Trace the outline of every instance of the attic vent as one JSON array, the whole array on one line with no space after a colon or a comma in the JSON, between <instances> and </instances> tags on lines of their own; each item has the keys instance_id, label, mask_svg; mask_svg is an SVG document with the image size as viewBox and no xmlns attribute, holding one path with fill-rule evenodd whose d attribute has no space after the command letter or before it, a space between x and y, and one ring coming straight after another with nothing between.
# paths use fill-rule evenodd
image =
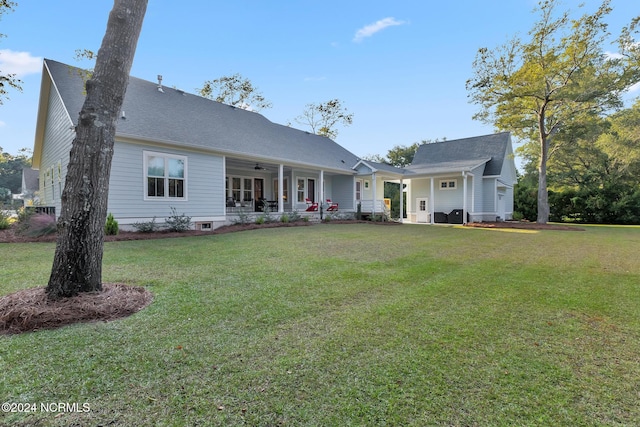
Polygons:
<instances>
[{"instance_id":1,"label":"attic vent","mask_svg":"<svg viewBox=\"0 0 640 427\"><path fill-rule=\"evenodd\" d=\"M158 81L158 85L157 87L158 91L164 93L162 85L162 75L158 75L157 77Z\"/></svg>"}]
</instances>

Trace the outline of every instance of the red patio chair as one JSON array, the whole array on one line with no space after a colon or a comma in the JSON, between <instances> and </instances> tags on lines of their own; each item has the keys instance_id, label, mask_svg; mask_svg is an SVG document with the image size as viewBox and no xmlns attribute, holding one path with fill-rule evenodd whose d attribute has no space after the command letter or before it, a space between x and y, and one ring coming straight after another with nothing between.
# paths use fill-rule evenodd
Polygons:
<instances>
[{"instance_id":1,"label":"red patio chair","mask_svg":"<svg viewBox=\"0 0 640 427\"><path fill-rule=\"evenodd\" d=\"M311 199L307 198L306 197L305 202L306 202L308 207L307 207L306 211L311 212L319 211L318 210L319 206L318 202L312 202Z\"/></svg>"},{"instance_id":2,"label":"red patio chair","mask_svg":"<svg viewBox=\"0 0 640 427\"><path fill-rule=\"evenodd\" d=\"M328 205L327 212L332 211L338 211L338 203L335 203L330 200L332 199L326 199Z\"/></svg>"}]
</instances>

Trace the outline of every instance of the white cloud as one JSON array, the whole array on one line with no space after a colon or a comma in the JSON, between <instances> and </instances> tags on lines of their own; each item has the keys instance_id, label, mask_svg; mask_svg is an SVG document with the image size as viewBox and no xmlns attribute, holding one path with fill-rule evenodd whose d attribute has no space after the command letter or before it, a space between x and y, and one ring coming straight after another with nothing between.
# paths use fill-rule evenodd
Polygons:
<instances>
[{"instance_id":1,"label":"white cloud","mask_svg":"<svg viewBox=\"0 0 640 427\"><path fill-rule=\"evenodd\" d=\"M40 72L42 67L42 57L34 57L28 52L18 52L6 49L0 49L0 71L5 74L15 74L18 78L30 74L35 74Z\"/></svg>"},{"instance_id":2,"label":"white cloud","mask_svg":"<svg viewBox=\"0 0 640 427\"><path fill-rule=\"evenodd\" d=\"M391 26L396 26L403 25L407 22L403 21L399 21L392 17L387 17L369 25L367 25L357 31L354 37L353 42L360 42L366 38L370 37L376 33L385 29Z\"/></svg>"},{"instance_id":3,"label":"white cloud","mask_svg":"<svg viewBox=\"0 0 640 427\"><path fill-rule=\"evenodd\" d=\"M314 82L327 80L325 76L321 76L315 77L309 76L311 77L305 77L303 80L306 82Z\"/></svg>"},{"instance_id":4,"label":"white cloud","mask_svg":"<svg viewBox=\"0 0 640 427\"><path fill-rule=\"evenodd\" d=\"M631 92L629 93L640 91L640 82L637 83L633 85L629 88L628 92Z\"/></svg>"}]
</instances>

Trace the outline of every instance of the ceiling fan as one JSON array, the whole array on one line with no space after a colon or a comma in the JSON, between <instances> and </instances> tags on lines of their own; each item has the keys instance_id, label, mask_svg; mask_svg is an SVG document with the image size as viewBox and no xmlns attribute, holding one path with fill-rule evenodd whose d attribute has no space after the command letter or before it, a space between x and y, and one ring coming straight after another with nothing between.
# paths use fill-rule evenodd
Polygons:
<instances>
[{"instance_id":1,"label":"ceiling fan","mask_svg":"<svg viewBox=\"0 0 640 427\"><path fill-rule=\"evenodd\" d=\"M267 169L259 165L259 163L256 163L255 167L253 168L256 170L265 170Z\"/></svg>"}]
</instances>

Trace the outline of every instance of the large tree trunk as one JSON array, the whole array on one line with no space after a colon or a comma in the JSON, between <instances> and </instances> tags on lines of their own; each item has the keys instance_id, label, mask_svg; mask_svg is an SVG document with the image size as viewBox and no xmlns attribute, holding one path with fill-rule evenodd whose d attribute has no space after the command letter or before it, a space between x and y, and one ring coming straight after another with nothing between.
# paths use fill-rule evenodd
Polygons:
<instances>
[{"instance_id":1,"label":"large tree trunk","mask_svg":"<svg viewBox=\"0 0 640 427\"><path fill-rule=\"evenodd\" d=\"M74 296L80 292L99 291L102 287L102 259L110 173L116 126L129 79L129 75L147 5L147 0L115 0L108 22L106 32L99 50L93 75L86 83L86 98L79 117L75 138L72 145L64 190L61 197L62 209L58 224L58 237L52 270L46 291L51 299Z\"/></svg>"},{"instance_id":2,"label":"large tree trunk","mask_svg":"<svg viewBox=\"0 0 640 427\"><path fill-rule=\"evenodd\" d=\"M548 200L547 177L548 140L548 137L541 136L540 141L541 148L540 159L538 169L539 175L539 179L537 203L537 223L542 224L546 224L549 219L550 210Z\"/></svg>"}]
</instances>

